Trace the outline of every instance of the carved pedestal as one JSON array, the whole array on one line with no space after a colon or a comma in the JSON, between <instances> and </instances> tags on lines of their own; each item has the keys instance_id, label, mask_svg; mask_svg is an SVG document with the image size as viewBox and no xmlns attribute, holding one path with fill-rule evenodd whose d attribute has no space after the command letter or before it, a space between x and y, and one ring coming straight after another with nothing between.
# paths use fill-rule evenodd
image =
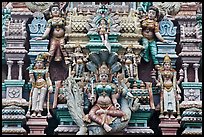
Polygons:
<instances>
[{"instance_id":1,"label":"carved pedestal","mask_svg":"<svg viewBox=\"0 0 204 137\"><path fill-rule=\"evenodd\" d=\"M161 119L161 123L159 125L160 129L161 127L162 135L177 135L177 131L180 126L180 125L176 119Z\"/></svg>"},{"instance_id":2,"label":"carved pedestal","mask_svg":"<svg viewBox=\"0 0 204 137\"><path fill-rule=\"evenodd\" d=\"M60 135L76 135L76 134L79 129L80 128L76 125L58 125L58 127L54 130L55 134Z\"/></svg>"},{"instance_id":3,"label":"carved pedestal","mask_svg":"<svg viewBox=\"0 0 204 137\"><path fill-rule=\"evenodd\" d=\"M44 132L45 128L48 126L47 117L45 116L41 116L43 117L30 117L32 118L28 119L27 124L29 126L30 132L28 135L46 135Z\"/></svg>"}]
</instances>

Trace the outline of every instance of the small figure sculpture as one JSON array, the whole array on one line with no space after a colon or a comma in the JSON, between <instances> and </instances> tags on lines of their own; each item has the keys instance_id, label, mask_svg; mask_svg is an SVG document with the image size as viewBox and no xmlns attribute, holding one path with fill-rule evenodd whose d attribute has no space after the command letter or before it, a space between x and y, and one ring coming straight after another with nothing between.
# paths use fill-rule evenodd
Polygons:
<instances>
[{"instance_id":1,"label":"small figure sculpture","mask_svg":"<svg viewBox=\"0 0 204 137\"><path fill-rule=\"evenodd\" d=\"M163 65L163 66L158 72L158 77L157 86L161 87L160 107L160 111L161 113L160 118L175 118L174 115L175 114L177 113L177 119L180 119L179 101L181 97L180 96L181 91L178 85L181 81L181 77L177 82L176 75L177 74L176 72L171 66L171 60L167 53L164 58Z\"/></svg>"},{"instance_id":2,"label":"small figure sculpture","mask_svg":"<svg viewBox=\"0 0 204 137\"><path fill-rule=\"evenodd\" d=\"M137 70L136 66L137 67L136 57L133 51L131 46L129 46L126 51L126 54L124 55L125 57L125 64L127 72L129 77L131 77L131 78L136 76L137 74L136 70Z\"/></svg>"},{"instance_id":3,"label":"small figure sculpture","mask_svg":"<svg viewBox=\"0 0 204 137\"><path fill-rule=\"evenodd\" d=\"M149 51L151 54L152 59L153 61L154 66L155 64L155 69L158 69L159 67L159 63L156 57L157 52L156 39L157 38L161 41L167 43L169 42L165 40L164 39L161 35L159 31L159 25L157 21L158 15L159 17L159 12L158 8L152 6L152 7L149 8L148 15L146 18L141 21L142 33L143 37L142 39L142 43L145 49L144 50L142 53L142 55L143 59L147 62L149 62L150 58Z\"/></svg>"},{"instance_id":4,"label":"small figure sculpture","mask_svg":"<svg viewBox=\"0 0 204 137\"><path fill-rule=\"evenodd\" d=\"M72 66L74 66L74 69L73 69L75 73L75 77L80 78L78 77L82 77L83 72L85 68L84 67L84 62L88 61L87 60L84 56L84 53L83 55L82 50L79 44L78 44L73 54L73 62Z\"/></svg>"},{"instance_id":5,"label":"small figure sculpture","mask_svg":"<svg viewBox=\"0 0 204 137\"><path fill-rule=\"evenodd\" d=\"M110 52L111 52L111 48L109 43L108 42L108 35L110 31L110 27L108 22L105 20L104 15L105 14L102 14L102 18L99 24L98 28L98 32L100 35L101 39L103 43L109 51Z\"/></svg>"},{"instance_id":6,"label":"small figure sculpture","mask_svg":"<svg viewBox=\"0 0 204 137\"><path fill-rule=\"evenodd\" d=\"M43 40L47 38L49 36L51 36L50 43L50 47L49 52L51 55L49 62L51 62L54 56L55 56L54 60L57 61L61 61L62 59L62 54L63 54L66 65L69 61L68 60L67 54L64 47L65 43L65 28L66 30L65 23L65 19L62 17L61 16L60 6L58 4L54 3L54 4L50 6L49 10L51 18L52 19L49 19L47 23L47 27L42 37L38 37L34 39L37 40Z\"/></svg>"},{"instance_id":7,"label":"small figure sculpture","mask_svg":"<svg viewBox=\"0 0 204 137\"><path fill-rule=\"evenodd\" d=\"M29 72L30 82L32 83L32 87L30 95L30 101L29 99L30 104L32 107L31 109L33 112L31 116L33 117L38 116L36 117L41 117L42 115L43 107L45 100L46 95L47 93L47 89L49 92L47 98L47 107L48 115L46 116L50 117L51 116L49 112L49 93L52 93L53 89L48 70L48 66L47 66L46 62L48 58L49 54L43 53L42 53L38 55L35 61L36 61L34 67L35 68L30 68ZM30 114L30 105L29 108L27 115L28 117Z\"/></svg>"},{"instance_id":8,"label":"small figure sculpture","mask_svg":"<svg viewBox=\"0 0 204 137\"><path fill-rule=\"evenodd\" d=\"M128 120L126 115L127 114L120 110L120 105L117 101L120 95L121 94L117 92L116 87L114 84L109 82L110 80L109 73L109 69L105 63L103 63L99 69L99 82L93 85L93 80L92 83L92 89L91 94L89 91L88 97L89 95L91 102L92 100L92 104L95 103L87 115L85 115L84 119L86 122L90 122L93 121L97 123L102 126L106 132L110 132L112 129L109 124L111 124L115 118L119 117L120 119L121 117L121 121L125 121ZM95 102L96 100L96 104Z\"/></svg>"}]
</instances>

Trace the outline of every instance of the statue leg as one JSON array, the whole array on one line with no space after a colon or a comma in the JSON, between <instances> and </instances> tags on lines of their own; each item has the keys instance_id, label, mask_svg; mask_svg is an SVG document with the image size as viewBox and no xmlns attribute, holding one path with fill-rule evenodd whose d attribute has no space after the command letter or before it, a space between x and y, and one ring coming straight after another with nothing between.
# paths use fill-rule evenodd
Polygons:
<instances>
[{"instance_id":1,"label":"statue leg","mask_svg":"<svg viewBox=\"0 0 204 137\"><path fill-rule=\"evenodd\" d=\"M43 105L44 103L47 90L45 87L42 87L40 90L40 94L39 107L39 112L37 116L42 116L41 113L43 110Z\"/></svg>"},{"instance_id":2,"label":"statue leg","mask_svg":"<svg viewBox=\"0 0 204 137\"><path fill-rule=\"evenodd\" d=\"M113 117L121 117L122 118L121 121L126 121L127 119L128 121L127 116L124 112L120 110L116 110L114 106L112 106L111 105L110 110L108 110L107 114Z\"/></svg>"},{"instance_id":3,"label":"statue leg","mask_svg":"<svg viewBox=\"0 0 204 137\"><path fill-rule=\"evenodd\" d=\"M149 55L150 57L149 52L149 43L148 39L144 38L142 38L142 43L144 47L144 51L142 52L143 56L142 54L143 59L147 62L149 62Z\"/></svg>"},{"instance_id":4,"label":"statue leg","mask_svg":"<svg viewBox=\"0 0 204 137\"><path fill-rule=\"evenodd\" d=\"M56 108L57 104L58 95L59 93L59 89L61 86L61 81L55 81L55 91L54 95L53 108Z\"/></svg>"},{"instance_id":5,"label":"statue leg","mask_svg":"<svg viewBox=\"0 0 204 137\"><path fill-rule=\"evenodd\" d=\"M151 55L153 62L154 65L158 65L159 63L157 57L156 59L157 51L157 46L155 41L152 41L150 44L150 49Z\"/></svg>"},{"instance_id":6,"label":"statue leg","mask_svg":"<svg viewBox=\"0 0 204 137\"><path fill-rule=\"evenodd\" d=\"M37 107L37 103L38 99L37 101L38 95L38 89L36 88L34 88L32 96L32 106L31 110L34 111L32 115L30 116L36 116Z\"/></svg>"}]
</instances>

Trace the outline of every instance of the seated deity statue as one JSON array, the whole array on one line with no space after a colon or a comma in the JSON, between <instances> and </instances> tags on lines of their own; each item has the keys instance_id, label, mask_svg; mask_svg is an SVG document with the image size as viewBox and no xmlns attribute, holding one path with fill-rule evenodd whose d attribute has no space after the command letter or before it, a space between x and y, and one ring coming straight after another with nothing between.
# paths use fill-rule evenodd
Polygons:
<instances>
[{"instance_id":1,"label":"seated deity statue","mask_svg":"<svg viewBox=\"0 0 204 137\"><path fill-rule=\"evenodd\" d=\"M106 132L110 132L112 130L112 126L111 128L110 125L116 118L121 118L121 121L125 121L128 120L125 112L121 111L120 109L120 105L117 100L120 96L120 94L117 90L116 85L110 82L110 74L109 69L105 63L103 63L99 69L99 80L98 82L93 84L93 81L92 84L92 91L88 93L89 99L92 101L93 105L93 106L89 112L83 119L87 122L95 122L103 127Z\"/></svg>"}]
</instances>

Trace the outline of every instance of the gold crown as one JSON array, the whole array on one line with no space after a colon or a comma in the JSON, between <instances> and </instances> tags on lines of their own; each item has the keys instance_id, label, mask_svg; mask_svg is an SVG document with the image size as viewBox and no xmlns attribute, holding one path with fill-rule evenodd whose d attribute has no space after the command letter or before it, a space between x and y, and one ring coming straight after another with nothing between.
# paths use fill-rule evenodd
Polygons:
<instances>
[{"instance_id":1,"label":"gold crown","mask_svg":"<svg viewBox=\"0 0 204 137\"><path fill-rule=\"evenodd\" d=\"M166 55L164 57L164 62L171 62L170 56L166 53Z\"/></svg>"},{"instance_id":2,"label":"gold crown","mask_svg":"<svg viewBox=\"0 0 204 137\"><path fill-rule=\"evenodd\" d=\"M44 61L44 57L43 54L38 54L35 60L38 61Z\"/></svg>"},{"instance_id":3,"label":"gold crown","mask_svg":"<svg viewBox=\"0 0 204 137\"><path fill-rule=\"evenodd\" d=\"M109 69L105 63L104 61L103 63L100 67L99 70L99 74L109 74Z\"/></svg>"}]
</instances>

